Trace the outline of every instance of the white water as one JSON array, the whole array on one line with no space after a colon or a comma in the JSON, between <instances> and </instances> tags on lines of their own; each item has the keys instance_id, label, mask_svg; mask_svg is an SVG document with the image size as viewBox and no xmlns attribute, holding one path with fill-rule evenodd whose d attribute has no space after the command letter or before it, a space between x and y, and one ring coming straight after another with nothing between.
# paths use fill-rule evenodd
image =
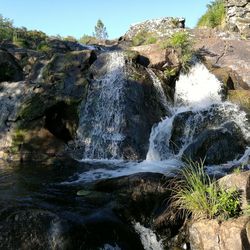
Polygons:
<instances>
[{"instance_id":1,"label":"white water","mask_svg":"<svg viewBox=\"0 0 250 250\"><path fill-rule=\"evenodd\" d=\"M150 229L143 226L139 223L135 223L134 226L135 230L139 235L143 246L145 250L162 250L164 249L163 245L162 240L158 240L156 234Z\"/></svg>"},{"instance_id":2,"label":"white water","mask_svg":"<svg viewBox=\"0 0 250 250\"><path fill-rule=\"evenodd\" d=\"M120 143L124 140L124 136L121 131L125 120L123 114L124 105L121 104L124 98L123 94L124 82L124 76L125 72L124 70L125 60L122 52L107 52L108 60L104 74L94 81L92 83L89 89L86 103L83 104L84 107L83 114L80 120L79 128L77 132L78 136L78 142L84 146L82 158L85 159L117 159L121 158L119 149Z\"/></svg>"},{"instance_id":3,"label":"white water","mask_svg":"<svg viewBox=\"0 0 250 250\"><path fill-rule=\"evenodd\" d=\"M201 129L205 122L212 128L218 128L226 122L224 121L234 121L241 129L246 139L250 138L250 131L247 125L247 121L246 114L240 110L238 106L228 102L223 102L221 99L222 84L215 76L210 73L204 65L200 64L196 64L187 75L181 75L176 84L175 101L175 105L172 110L172 117L168 117L162 121L156 126L153 128L150 136L150 144L147 156L147 160L156 161L168 159L180 159L184 151L187 147L194 139L198 130ZM185 120L185 127L178 153L173 152L170 146L173 127L173 122L176 117L181 114L188 111L192 112L192 116ZM221 119L221 122L218 118L218 114Z\"/></svg>"},{"instance_id":4,"label":"white water","mask_svg":"<svg viewBox=\"0 0 250 250\"><path fill-rule=\"evenodd\" d=\"M160 100L166 110L168 110L169 102L167 100L164 90L162 86L162 82L160 80L156 75L152 69L148 68L146 68L147 71L153 82L155 89L157 92Z\"/></svg>"}]
</instances>

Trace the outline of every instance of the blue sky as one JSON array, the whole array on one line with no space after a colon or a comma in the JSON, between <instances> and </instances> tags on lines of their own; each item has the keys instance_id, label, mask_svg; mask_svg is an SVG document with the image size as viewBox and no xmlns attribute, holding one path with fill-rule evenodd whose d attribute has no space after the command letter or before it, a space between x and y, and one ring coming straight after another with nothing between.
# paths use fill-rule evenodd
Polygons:
<instances>
[{"instance_id":1,"label":"blue sky","mask_svg":"<svg viewBox=\"0 0 250 250\"><path fill-rule=\"evenodd\" d=\"M71 35L79 38L84 34L92 35L96 21L100 18L106 26L110 38L116 38L124 34L128 29L130 25L144 20L169 16L186 18L186 26L193 27L196 23L198 19L206 10L206 6L211 0L87 0L0 0L0 12L3 16L14 20L14 25L19 27L23 26L29 29L35 29L43 31L50 35L59 35L64 36Z\"/></svg>"}]
</instances>

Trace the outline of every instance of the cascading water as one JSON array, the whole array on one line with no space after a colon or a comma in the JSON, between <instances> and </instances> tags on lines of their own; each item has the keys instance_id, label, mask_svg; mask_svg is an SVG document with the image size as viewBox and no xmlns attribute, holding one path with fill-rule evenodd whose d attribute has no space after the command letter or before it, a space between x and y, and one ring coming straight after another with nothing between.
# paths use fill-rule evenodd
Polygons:
<instances>
[{"instance_id":1,"label":"cascading water","mask_svg":"<svg viewBox=\"0 0 250 250\"><path fill-rule=\"evenodd\" d=\"M222 84L208 71L204 65L200 64L195 64L187 75L181 75L179 80L176 84L175 100L175 104L171 111L173 115L160 122L157 126L153 128L151 133L149 150L147 156L147 160L160 161L172 158L180 159L185 152L190 152L191 148L197 148L197 145L192 147L190 146L204 130L209 129L209 131L214 137L215 131L222 134L227 132L231 133L231 123L235 123L241 130L246 141L249 140L250 132L247 123L246 114L242 111L240 111L238 106L228 102L221 101ZM204 140L204 132L200 137ZM212 161L216 162L216 159ZM221 145L226 142L221 143Z\"/></svg>"},{"instance_id":2,"label":"cascading water","mask_svg":"<svg viewBox=\"0 0 250 250\"><path fill-rule=\"evenodd\" d=\"M124 123L123 109L125 108L123 104L124 100L123 90L125 86L124 79L125 69L124 71L125 60L122 52L115 51L113 52L108 52L108 61L106 65L106 73L102 75L97 79L94 80L89 87L87 99L86 103L82 103L81 113L82 115L80 119L79 128L77 132L79 142L83 147L82 159L118 159L121 157L119 144L120 145L124 138L122 130Z\"/></svg>"}]
</instances>

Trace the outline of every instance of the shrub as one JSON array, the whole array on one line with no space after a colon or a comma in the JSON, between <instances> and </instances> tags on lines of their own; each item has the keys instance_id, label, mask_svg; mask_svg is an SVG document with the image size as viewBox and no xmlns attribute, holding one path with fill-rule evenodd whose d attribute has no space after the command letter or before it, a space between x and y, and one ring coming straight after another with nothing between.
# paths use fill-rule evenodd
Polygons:
<instances>
[{"instance_id":1,"label":"shrub","mask_svg":"<svg viewBox=\"0 0 250 250\"><path fill-rule=\"evenodd\" d=\"M224 25L225 19L225 8L224 1L222 0L214 0L216 1L212 1L208 6L207 4L207 10L205 14L200 18L197 24L197 27L204 27L213 28Z\"/></svg>"},{"instance_id":2,"label":"shrub","mask_svg":"<svg viewBox=\"0 0 250 250\"><path fill-rule=\"evenodd\" d=\"M182 178L178 180L177 184L174 188L173 202L174 208L176 208L180 211L185 211L185 215L191 214L194 219L203 219L205 218L210 219L217 218L222 219L227 219L233 217L238 216L240 212L240 196L239 192L235 189L225 189L217 184L217 182L211 179L204 171L203 162L190 162L181 171Z\"/></svg>"}]
</instances>

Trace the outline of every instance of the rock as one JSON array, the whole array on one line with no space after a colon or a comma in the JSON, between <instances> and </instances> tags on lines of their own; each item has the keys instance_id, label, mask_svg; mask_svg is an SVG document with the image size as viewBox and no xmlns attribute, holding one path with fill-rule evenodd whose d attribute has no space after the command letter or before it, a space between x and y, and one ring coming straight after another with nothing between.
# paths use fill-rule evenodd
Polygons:
<instances>
[{"instance_id":1,"label":"rock","mask_svg":"<svg viewBox=\"0 0 250 250\"><path fill-rule=\"evenodd\" d=\"M230 30L234 31L238 31L242 34L241 35L247 38L250 38L250 2L247 0L242 0L238 1L232 0L225 0L226 10L226 18L227 24Z\"/></svg>"},{"instance_id":2,"label":"rock","mask_svg":"<svg viewBox=\"0 0 250 250\"><path fill-rule=\"evenodd\" d=\"M218 32L219 33L209 30L197 30L192 32L196 38L196 42L194 47L202 57L205 64L211 72L215 74L219 79L223 81L226 86L231 90L238 89L243 89L247 90L250 89L250 77L249 73L250 65L250 40L241 40L236 37L226 37L226 34Z\"/></svg>"},{"instance_id":3,"label":"rock","mask_svg":"<svg viewBox=\"0 0 250 250\"><path fill-rule=\"evenodd\" d=\"M24 78L23 72L20 66L12 55L7 52L3 50L0 50L0 82L8 81L9 82L15 82L22 81Z\"/></svg>"},{"instance_id":4,"label":"rock","mask_svg":"<svg viewBox=\"0 0 250 250\"><path fill-rule=\"evenodd\" d=\"M185 159L191 159L195 161L199 161L201 159L205 159L205 164L219 164L227 162L238 158L244 154L247 143L239 127L233 122L229 122L225 124L220 128L216 129L207 129L200 133L194 140L185 150L183 154Z\"/></svg>"},{"instance_id":5,"label":"rock","mask_svg":"<svg viewBox=\"0 0 250 250\"><path fill-rule=\"evenodd\" d=\"M127 31L125 35L125 39L131 39L139 33L141 32L145 32L154 34L157 36L170 36L175 32L182 30L185 26L185 20L184 18L180 18L166 17L167 18L157 19L147 20L147 21L136 24L131 26L129 30Z\"/></svg>"},{"instance_id":6,"label":"rock","mask_svg":"<svg viewBox=\"0 0 250 250\"><path fill-rule=\"evenodd\" d=\"M155 44L150 44L152 45L144 45L133 47L130 49L139 53L139 55L144 57L148 59L149 61L149 67L155 68L160 70L164 70L164 68L170 67L175 68L179 68L180 66L180 62L177 54L174 50L166 49L161 49L159 45Z\"/></svg>"},{"instance_id":7,"label":"rock","mask_svg":"<svg viewBox=\"0 0 250 250\"><path fill-rule=\"evenodd\" d=\"M66 155L64 151L66 143L74 138L78 125L78 106L86 95L88 84L88 70L96 55L90 51L82 51L78 52L71 52L65 55L61 54L55 55L49 63L44 68L43 73L36 83L28 81L15 83L0 83L1 93L1 108L0 124L1 136L0 140L2 146L0 151L1 158L7 160L26 162L38 162L46 164L50 164L56 160L63 159L66 163L71 159Z\"/></svg>"},{"instance_id":8,"label":"rock","mask_svg":"<svg viewBox=\"0 0 250 250\"><path fill-rule=\"evenodd\" d=\"M229 90L228 93L228 97L229 101L230 101L239 105L250 114L250 90Z\"/></svg>"},{"instance_id":9,"label":"rock","mask_svg":"<svg viewBox=\"0 0 250 250\"><path fill-rule=\"evenodd\" d=\"M226 221L220 222L216 220L203 220L192 222L188 229L189 233L189 237L191 249L196 250L227 250L250 249L250 239L248 233L250 229L250 216L243 216L238 218Z\"/></svg>"},{"instance_id":10,"label":"rock","mask_svg":"<svg viewBox=\"0 0 250 250\"><path fill-rule=\"evenodd\" d=\"M90 69L93 78L88 93L88 103L82 103L80 114L82 114L78 131L80 148L77 154L81 158L85 152L85 146L84 142L90 138L93 140L90 149L84 157L89 158L121 158L131 160L145 159L148 148L149 138L152 125L160 120L166 112L158 96L152 80L144 67L133 62L134 55L121 55L117 52L113 52L100 54L97 59L93 64ZM92 131L95 131L96 125L103 116L100 126L102 135L93 137ZM108 139L110 137L114 138L114 135L121 137L118 141L119 145L116 153L114 155L114 146L113 141ZM115 103L106 101L104 95L109 96L119 96L119 100ZM109 114L105 117L106 105L111 105L108 108L113 116L109 118ZM106 127L116 127L116 132L110 134ZM110 91L109 85L104 85L109 78L109 84L113 86L114 90ZM114 116L120 124L118 129L117 124L113 124ZM100 145L100 146L91 151L94 145ZM120 65L116 65L116 60L119 60ZM100 103L105 103L105 106L100 106ZM120 86L116 90L115 86ZM105 124L106 120L110 123ZM84 109L87 104L87 110Z\"/></svg>"},{"instance_id":11,"label":"rock","mask_svg":"<svg viewBox=\"0 0 250 250\"><path fill-rule=\"evenodd\" d=\"M218 180L219 185L227 189L231 188L235 188L240 191L241 195L241 207L243 210L248 208L248 204L250 199L250 171L245 171L247 172L236 173L230 174L225 176Z\"/></svg>"}]
</instances>

